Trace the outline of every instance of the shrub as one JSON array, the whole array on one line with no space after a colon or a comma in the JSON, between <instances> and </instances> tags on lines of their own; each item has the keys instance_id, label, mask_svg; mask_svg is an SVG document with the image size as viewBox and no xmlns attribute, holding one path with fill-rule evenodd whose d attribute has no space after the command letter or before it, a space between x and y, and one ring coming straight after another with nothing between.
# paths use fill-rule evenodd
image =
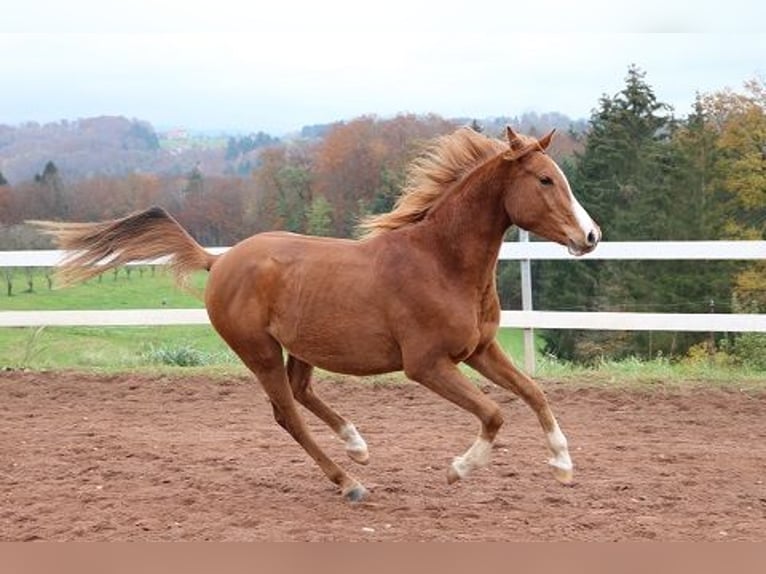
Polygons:
<instances>
[{"instance_id":1,"label":"shrub","mask_svg":"<svg viewBox=\"0 0 766 574\"><path fill-rule=\"evenodd\" d=\"M758 370L762 370L766 371L766 333L743 333L734 339L729 352L743 365Z\"/></svg>"},{"instance_id":2,"label":"shrub","mask_svg":"<svg viewBox=\"0 0 766 574\"><path fill-rule=\"evenodd\" d=\"M191 366L202 366L210 363L210 359L209 355L188 345L179 345L170 347L164 346L158 347L152 346L146 351L142 355L144 359L152 363L157 363L167 365L186 367Z\"/></svg>"},{"instance_id":3,"label":"shrub","mask_svg":"<svg viewBox=\"0 0 766 574\"><path fill-rule=\"evenodd\" d=\"M706 340L690 347L687 352L683 360L683 363L694 366L699 366L704 364L713 365L721 367L731 366L737 362L734 356L729 353L727 349L726 340L721 341L717 349L711 353L710 342Z\"/></svg>"}]
</instances>

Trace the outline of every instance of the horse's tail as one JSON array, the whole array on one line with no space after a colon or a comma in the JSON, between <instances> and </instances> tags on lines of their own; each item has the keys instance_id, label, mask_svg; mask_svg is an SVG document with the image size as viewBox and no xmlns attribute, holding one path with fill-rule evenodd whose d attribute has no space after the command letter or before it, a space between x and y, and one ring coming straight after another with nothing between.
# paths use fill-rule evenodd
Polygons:
<instances>
[{"instance_id":1,"label":"horse's tail","mask_svg":"<svg viewBox=\"0 0 766 574\"><path fill-rule=\"evenodd\" d=\"M133 262L168 257L166 263L173 273L179 285L186 285L189 274L199 270L209 270L217 256L209 253L168 213L160 207L154 207L134 213L120 219L96 223L69 223L46 221L34 221L30 222L54 237L58 248L70 252L61 263L56 273L65 285L89 279L111 269Z\"/></svg>"}]
</instances>

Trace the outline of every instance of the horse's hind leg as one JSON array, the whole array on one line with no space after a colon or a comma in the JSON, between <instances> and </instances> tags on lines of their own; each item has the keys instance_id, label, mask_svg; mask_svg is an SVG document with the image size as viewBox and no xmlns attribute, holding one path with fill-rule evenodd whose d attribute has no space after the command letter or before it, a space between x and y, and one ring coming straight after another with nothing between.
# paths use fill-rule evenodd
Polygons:
<instances>
[{"instance_id":1,"label":"horse's hind leg","mask_svg":"<svg viewBox=\"0 0 766 574\"><path fill-rule=\"evenodd\" d=\"M487 347L468 358L465 362L496 384L519 395L534 411L546 435L548 446L553 456L548 460L556 479L565 484L571 483L573 478L573 466L568 449L567 441L559 426L546 398L543 392L533 380L517 369L504 353L497 343L493 342Z\"/></svg>"},{"instance_id":2,"label":"horse's hind leg","mask_svg":"<svg viewBox=\"0 0 766 574\"><path fill-rule=\"evenodd\" d=\"M351 459L360 464L367 464L369 460L368 448L366 443L353 424L344 418L328 405L315 393L311 380L313 366L295 357L290 355L287 362L287 374L295 399L325 423L345 442L346 452Z\"/></svg>"},{"instance_id":3,"label":"horse's hind leg","mask_svg":"<svg viewBox=\"0 0 766 574\"><path fill-rule=\"evenodd\" d=\"M245 363L255 374L271 402L277 422L290 433L293 437L316 462L329 479L340 487L344 496L350 501L359 501L365 496L366 490L358 481L350 476L325 454L314 439L298 411L283 362L281 346L271 337L265 336L256 341L248 341L247 345L238 344L235 350Z\"/></svg>"}]
</instances>

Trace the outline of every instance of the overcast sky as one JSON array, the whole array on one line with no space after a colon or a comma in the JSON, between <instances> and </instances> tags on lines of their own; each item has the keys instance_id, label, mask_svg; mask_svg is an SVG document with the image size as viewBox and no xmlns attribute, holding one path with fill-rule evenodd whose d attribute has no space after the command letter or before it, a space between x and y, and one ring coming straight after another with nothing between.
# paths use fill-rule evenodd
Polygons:
<instances>
[{"instance_id":1,"label":"overcast sky","mask_svg":"<svg viewBox=\"0 0 766 574\"><path fill-rule=\"evenodd\" d=\"M640 65L659 99L674 106L677 115L687 115L696 93L741 87L746 80L766 76L766 2L735 0L639 0L496 1L338 0L129 0L28 0L7 5L0 20L0 123L43 122L108 114L144 119L161 128L174 127L252 131L262 130L277 135L314 123L325 123L371 113L386 117L402 112L435 113L448 117L512 116L528 111L558 111L575 118L588 117L603 93L612 95L621 89L629 64Z\"/></svg>"}]
</instances>

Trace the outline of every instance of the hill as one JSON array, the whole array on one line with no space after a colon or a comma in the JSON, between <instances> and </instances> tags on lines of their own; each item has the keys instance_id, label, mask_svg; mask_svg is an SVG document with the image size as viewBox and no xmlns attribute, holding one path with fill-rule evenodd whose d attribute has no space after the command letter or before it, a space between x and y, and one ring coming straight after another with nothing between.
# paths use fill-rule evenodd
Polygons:
<instances>
[{"instance_id":1,"label":"hill","mask_svg":"<svg viewBox=\"0 0 766 574\"><path fill-rule=\"evenodd\" d=\"M32 180L38 175L48 161L53 161L68 180L77 180L95 175L116 176L139 172L164 173L186 173L205 157L207 150L203 148L194 148L183 150L159 145L161 136L149 122L117 116L101 116L72 121L64 120L43 125L31 122L16 126L0 125L0 171L11 184Z\"/></svg>"},{"instance_id":2,"label":"hill","mask_svg":"<svg viewBox=\"0 0 766 574\"><path fill-rule=\"evenodd\" d=\"M0 172L11 185L34 180L42 171L47 162L53 161L66 181L75 181L95 176L120 176L136 173L150 173L164 175L184 175L201 166L206 175L243 175L243 166L251 168L255 166L254 150L278 143L279 139L263 133L241 136L197 134L180 128L159 133L149 122L118 116L101 116L43 124L28 122L18 126L0 125ZM585 120L573 120L562 114L553 112L544 114L526 113L516 117L494 117L481 119L461 118L449 120L458 125L476 123L487 133L499 135L508 123L524 133L540 133L556 128L560 133L583 132L586 126ZM284 139L322 139L338 122L307 126ZM564 155L571 152L574 142L571 138L558 138Z\"/></svg>"}]
</instances>

